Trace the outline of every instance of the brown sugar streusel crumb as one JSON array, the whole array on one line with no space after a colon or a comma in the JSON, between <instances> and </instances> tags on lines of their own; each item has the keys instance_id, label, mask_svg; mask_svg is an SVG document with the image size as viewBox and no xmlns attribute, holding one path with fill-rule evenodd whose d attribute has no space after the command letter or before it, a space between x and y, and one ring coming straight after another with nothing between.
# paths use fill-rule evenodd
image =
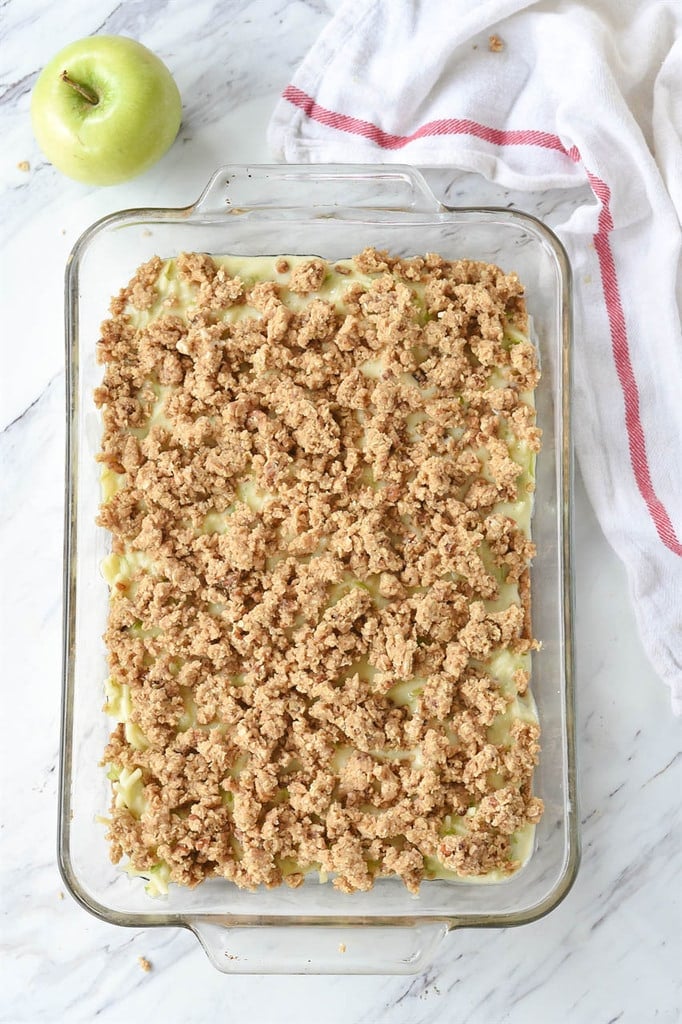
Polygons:
<instances>
[{"instance_id":1,"label":"brown sugar streusel crumb","mask_svg":"<svg viewBox=\"0 0 682 1024\"><path fill-rule=\"evenodd\" d=\"M138 959L138 964L145 973L149 973L152 969L152 965L150 961L141 955Z\"/></svg>"},{"instance_id":2,"label":"brown sugar streusel crumb","mask_svg":"<svg viewBox=\"0 0 682 1024\"><path fill-rule=\"evenodd\" d=\"M494 34L489 36L489 50L492 52L501 52L504 48L504 43L502 39Z\"/></svg>"},{"instance_id":3,"label":"brown sugar streusel crumb","mask_svg":"<svg viewBox=\"0 0 682 1024\"><path fill-rule=\"evenodd\" d=\"M206 254L182 254L173 265L151 259L114 301L97 349L106 372L95 397L105 420L100 460L117 486L101 508L99 522L113 533L112 552L128 566L113 585L106 639L112 680L129 690L130 712L112 733L103 761L139 778L143 808L126 806L115 781L109 831L112 860L126 856L140 873L165 863L172 881L191 886L215 875L245 887L299 886L311 867L329 874L341 892L369 889L378 875L398 875L413 892L438 864L462 876L516 870L511 836L542 813L530 785L539 750L536 722L517 717L500 739L493 727L527 692L528 672L519 667L505 690L490 665L503 650L518 660L536 645L530 630L528 572L534 545L508 511L529 486L513 456L519 444L535 453L541 444L529 395L539 379L535 348L524 340L509 343L505 328L528 329L522 287L516 276L491 265L430 255L405 260L369 248L354 258L339 305L324 296L331 268L322 259L286 260L289 281L249 283Z\"/></svg>"}]
</instances>

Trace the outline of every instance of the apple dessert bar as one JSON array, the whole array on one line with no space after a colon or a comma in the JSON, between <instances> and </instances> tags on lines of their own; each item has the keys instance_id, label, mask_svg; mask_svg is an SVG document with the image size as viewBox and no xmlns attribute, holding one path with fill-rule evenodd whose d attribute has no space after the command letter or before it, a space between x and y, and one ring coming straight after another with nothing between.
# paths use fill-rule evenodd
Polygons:
<instances>
[{"instance_id":1,"label":"apple dessert bar","mask_svg":"<svg viewBox=\"0 0 682 1024\"><path fill-rule=\"evenodd\" d=\"M313 872L345 893L370 889L378 877L398 876L412 893L428 878L502 881L527 861L543 804L531 791L540 732L529 686L531 649L529 564L534 552L530 536L535 456L540 446L533 396L539 372L519 279L490 264L428 255L405 259L368 249L340 262L296 256L246 258L192 253L147 262L113 301L98 347L105 377L95 396L103 416L101 522L113 539L103 570L109 587L107 711L117 722L102 758L113 787L108 829L112 860L147 878L152 893L218 876L243 887L299 885Z\"/></svg>"}]
</instances>

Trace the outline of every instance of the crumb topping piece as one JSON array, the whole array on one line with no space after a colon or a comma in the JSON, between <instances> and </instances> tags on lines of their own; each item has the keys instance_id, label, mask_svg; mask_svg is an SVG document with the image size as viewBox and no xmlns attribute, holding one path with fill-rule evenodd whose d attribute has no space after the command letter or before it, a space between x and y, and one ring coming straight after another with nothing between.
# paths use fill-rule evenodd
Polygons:
<instances>
[{"instance_id":1,"label":"crumb topping piece","mask_svg":"<svg viewBox=\"0 0 682 1024\"><path fill-rule=\"evenodd\" d=\"M519 511L529 507L533 457L541 443L531 394L539 376L519 279L487 264L428 255L405 260L368 248L335 268L318 258L280 257L274 264L277 280L254 280L246 268L231 274L229 261L191 252L166 263L154 256L114 299L97 348L105 377L95 396L105 422L101 450L106 492L98 521L112 533L110 612L105 636L118 721L104 755L114 785L109 832L113 861L126 855L136 871L167 870L170 881L191 886L216 875L244 887L300 886L309 869L329 873L340 891L368 890L378 876L396 874L413 893L435 871L467 876L515 871L514 834L538 820L542 803L530 794L539 732L528 693L528 652L536 645L530 630L528 568L534 549Z\"/></svg>"}]
</instances>

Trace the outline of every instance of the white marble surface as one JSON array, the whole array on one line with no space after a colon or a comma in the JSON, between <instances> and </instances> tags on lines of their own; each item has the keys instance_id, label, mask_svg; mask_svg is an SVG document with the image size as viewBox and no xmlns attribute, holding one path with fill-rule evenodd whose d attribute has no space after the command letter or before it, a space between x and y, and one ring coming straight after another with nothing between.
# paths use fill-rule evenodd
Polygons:
<instances>
[{"instance_id":1,"label":"white marble surface","mask_svg":"<svg viewBox=\"0 0 682 1024\"><path fill-rule=\"evenodd\" d=\"M0 161L3 329L0 380L0 525L3 687L13 695L5 704L2 759L0 839L2 975L0 1021L200 1022L225 1018L262 1024L410 1024L454 1021L475 1024L612 1024L616 1021L673 1024L680 1019L680 732L670 712L668 693L653 675L638 642L622 569L606 544L578 482L576 501L578 745L584 859L577 883L563 904L544 920L517 930L461 931L449 935L428 972L415 977L225 977L214 971L192 935L178 930L126 931L93 919L64 892L55 857L57 766L59 738L64 383L63 368L62 285L65 258L81 230L101 215L127 206L184 205L196 197L213 169L221 163L266 160L265 129L275 98L334 6L332 0L136 3L101 0L63 5L44 0L5 0L1 14L5 39L1 53L3 143ZM184 96L185 116L179 139L165 160L139 180L107 190L90 190L62 177L46 164L32 138L28 116L30 90L39 70L60 46L92 31L133 34L166 59ZM557 198L501 195L482 183L457 178L450 188L492 202L519 203L553 220ZM151 973L140 970L138 956L149 958ZM16 168L23 159L31 162L30 173Z\"/></svg>"}]
</instances>

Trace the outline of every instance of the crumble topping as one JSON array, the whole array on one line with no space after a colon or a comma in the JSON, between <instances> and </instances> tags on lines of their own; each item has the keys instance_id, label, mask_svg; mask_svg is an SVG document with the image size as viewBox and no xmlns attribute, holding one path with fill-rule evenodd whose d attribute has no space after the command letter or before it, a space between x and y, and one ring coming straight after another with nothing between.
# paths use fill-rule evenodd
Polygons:
<instances>
[{"instance_id":1,"label":"crumble topping","mask_svg":"<svg viewBox=\"0 0 682 1024\"><path fill-rule=\"evenodd\" d=\"M538 821L543 805L530 791L540 736L528 688L531 648L529 564L535 551L519 509L529 509L533 459L541 443L531 394L539 376L519 279L491 265L430 255L405 260L368 248L351 260L331 265L318 258L279 257L273 265L279 280L257 280L228 260L191 252L168 262L153 257L113 301L97 350L106 372L95 397L102 410L105 495L98 522L112 532L111 597L106 639L111 677L108 710L120 718L104 754L114 789L108 833L114 862L125 856L139 873L165 869L170 881L192 886L216 874L244 887L300 885L311 868L330 874L341 892L371 889L376 876L397 874L414 893L425 877L451 872L462 877L515 871L515 835Z\"/></svg>"}]
</instances>

